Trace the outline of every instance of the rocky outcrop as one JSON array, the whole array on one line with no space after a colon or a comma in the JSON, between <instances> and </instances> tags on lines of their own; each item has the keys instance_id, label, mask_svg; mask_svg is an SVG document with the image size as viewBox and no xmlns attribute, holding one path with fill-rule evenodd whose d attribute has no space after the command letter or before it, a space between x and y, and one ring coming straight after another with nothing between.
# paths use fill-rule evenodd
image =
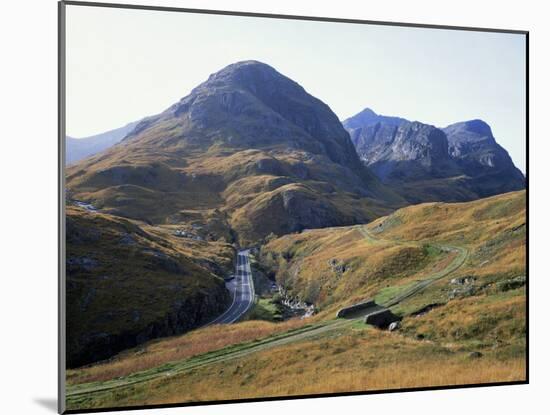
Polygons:
<instances>
[{"instance_id":1,"label":"rocky outcrop","mask_svg":"<svg viewBox=\"0 0 550 415\"><path fill-rule=\"evenodd\" d=\"M383 182L414 180L423 180L446 177L459 174L459 170L448 154L448 144L444 133L435 127L417 122L403 122L398 125L376 123L374 126L370 126L365 130L355 130L353 137L356 143L363 139L363 144L358 151L362 159Z\"/></svg>"},{"instance_id":2,"label":"rocky outcrop","mask_svg":"<svg viewBox=\"0 0 550 415\"><path fill-rule=\"evenodd\" d=\"M504 292L507 291L523 287L526 284L527 280L526 276L518 276L511 279L503 280L505 281L500 281L496 284L497 290Z\"/></svg>"},{"instance_id":3,"label":"rocky outcrop","mask_svg":"<svg viewBox=\"0 0 550 415\"><path fill-rule=\"evenodd\" d=\"M525 188L525 176L515 166L507 151L497 143L488 124L480 120L473 120L450 125L443 130L447 136L449 144L449 154L468 178L468 185L481 197L518 190Z\"/></svg>"},{"instance_id":4,"label":"rocky outcrop","mask_svg":"<svg viewBox=\"0 0 550 415\"><path fill-rule=\"evenodd\" d=\"M388 330L391 332L396 331L400 329L401 325L400 321L395 321L391 323L390 323L388 327Z\"/></svg>"},{"instance_id":5,"label":"rocky outcrop","mask_svg":"<svg viewBox=\"0 0 550 415\"><path fill-rule=\"evenodd\" d=\"M506 192L522 189L525 184L524 176L514 165L507 152L496 142L488 125L479 120L457 123L442 129L416 121L412 122L401 118L376 115L372 110L367 109L343 122L362 161L384 182L412 203L431 201L466 201Z\"/></svg>"},{"instance_id":6,"label":"rocky outcrop","mask_svg":"<svg viewBox=\"0 0 550 415\"><path fill-rule=\"evenodd\" d=\"M302 318L306 318L310 317L315 314L315 305L311 303L306 302L297 297L292 296L291 293L286 290L281 286L277 286L278 293L280 297L280 302L282 305L290 310L290 316L299 316Z\"/></svg>"}]
</instances>

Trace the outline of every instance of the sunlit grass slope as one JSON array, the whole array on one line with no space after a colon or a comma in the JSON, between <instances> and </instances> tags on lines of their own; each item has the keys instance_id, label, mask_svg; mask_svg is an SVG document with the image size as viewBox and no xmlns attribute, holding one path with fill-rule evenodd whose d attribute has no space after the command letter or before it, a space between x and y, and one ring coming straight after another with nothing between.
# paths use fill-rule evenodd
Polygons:
<instances>
[{"instance_id":1,"label":"sunlit grass slope","mask_svg":"<svg viewBox=\"0 0 550 415\"><path fill-rule=\"evenodd\" d=\"M128 379L129 385L71 397L68 404L74 408L182 402L417 387L501 382L525 380L526 309L525 288L526 279L525 192L515 192L472 202L452 204L436 203L407 207L367 225L307 231L273 239L261 250L262 267L272 267L278 281L293 295L315 304L318 312L313 318L277 323L247 321L230 327L212 327L181 336L146 344L142 349L134 349L105 364L70 372L69 383L87 385L82 382L107 382ZM339 307L369 298L384 302L425 279L432 279L430 284L391 308L403 318L401 328L396 332L381 331L358 322L334 321L334 313ZM464 260L456 267L449 268L463 252Z\"/></svg>"}]
</instances>

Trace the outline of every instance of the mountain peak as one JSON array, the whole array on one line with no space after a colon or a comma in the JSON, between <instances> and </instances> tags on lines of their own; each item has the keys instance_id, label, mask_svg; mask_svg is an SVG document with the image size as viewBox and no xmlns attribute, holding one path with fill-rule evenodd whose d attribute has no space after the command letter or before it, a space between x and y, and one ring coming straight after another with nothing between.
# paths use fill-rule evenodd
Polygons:
<instances>
[{"instance_id":1,"label":"mountain peak","mask_svg":"<svg viewBox=\"0 0 550 415\"><path fill-rule=\"evenodd\" d=\"M271 76L281 75L275 69L269 65L255 60L246 60L233 63L210 75L207 82L212 80L223 79L229 77L249 76L261 74Z\"/></svg>"},{"instance_id":2,"label":"mountain peak","mask_svg":"<svg viewBox=\"0 0 550 415\"><path fill-rule=\"evenodd\" d=\"M480 119L471 120L455 123L448 126L444 129L448 136L455 136L457 132L462 132L461 137L465 138L469 137L473 139L479 139L480 137L493 139L493 136L491 128L486 122Z\"/></svg>"},{"instance_id":3,"label":"mountain peak","mask_svg":"<svg viewBox=\"0 0 550 415\"><path fill-rule=\"evenodd\" d=\"M347 128L359 128L376 123L379 119L379 116L370 108L367 107L355 115L346 119L341 123Z\"/></svg>"},{"instance_id":4,"label":"mountain peak","mask_svg":"<svg viewBox=\"0 0 550 415\"><path fill-rule=\"evenodd\" d=\"M324 156L329 160L348 169L353 169L367 176L367 182L373 178L361 164L348 134L337 117L327 105L310 94L296 82L264 63L252 59L231 64L210 75L207 80L195 88L185 97L159 115L148 118L135 128L128 140L145 140L150 144L165 150L172 146L179 148L199 148L205 151L213 145L217 148L238 149L251 149L269 151L288 149L298 150L318 156ZM173 134L165 134L170 130Z\"/></svg>"},{"instance_id":5,"label":"mountain peak","mask_svg":"<svg viewBox=\"0 0 550 415\"><path fill-rule=\"evenodd\" d=\"M323 154L333 161L349 167L360 165L352 143L337 117L327 105L311 95L299 84L268 65L258 61L248 60L228 65L212 75L188 95L167 110L163 116L174 117L174 123L197 130L208 130L212 132L230 128L233 132L231 146L254 148L279 148L284 145L305 150L314 154ZM218 140L219 136L213 134L214 139ZM203 143L212 143L203 139Z\"/></svg>"},{"instance_id":6,"label":"mountain peak","mask_svg":"<svg viewBox=\"0 0 550 415\"><path fill-rule=\"evenodd\" d=\"M375 112L367 107L357 114L343 121L342 123L346 129L350 129L363 128L382 122L388 125L397 126L406 121L404 118L380 115Z\"/></svg>"},{"instance_id":7,"label":"mountain peak","mask_svg":"<svg viewBox=\"0 0 550 415\"><path fill-rule=\"evenodd\" d=\"M365 108L357 114L356 115L356 116L361 118L378 117L378 114L370 108L367 107Z\"/></svg>"},{"instance_id":8,"label":"mountain peak","mask_svg":"<svg viewBox=\"0 0 550 415\"><path fill-rule=\"evenodd\" d=\"M466 129L473 132L486 136L493 136L491 128L485 121L478 119L473 119L475 120L466 121L465 124Z\"/></svg>"},{"instance_id":9,"label":"mountain peak","mask_svg":"<svg viewBox=\"0 0 550 415\"><path fill-rule=\"evenodd\" d=\"M261 70L267 70L276 71L273 67L267 64L260 61L254 60L242 60L244 61L239 61L228 65L215 73L214 75L226 71L237 71L245 69L255 68Z\"/></svg>"},{"instance_id":10,"label":"mountain peak","mask_svg":"<svg viewBox=\"0 0 550 415\"><path fill-rule=\"evenodd\" d=\"M96 193L108 189L111 199L102 202L102 209L113 209L120 215L157 223L177 223L185 209L199 207L208 213L217 208L224 216L222 228L237 234L240 241L249 242L260 240L271 233L282 234L309 228L368 222L375 217L376 212L405 204L404 200L381 183L367 167L362 165L348 134L330 108L299 85L270 66L256 61L244 61L230 65L213 74L189 94L163 112L142 121L126 139L126 143L102 155L101 163L94 165L94 160L75 166L69 175L70 188L76 196L82 189L90 188ZM167 198L169 193L171 198L161 211L153 211L148 203ZM197 194L197 200L191 200L189 194ZM116 204L120 197L128 202Z\"/></svg>"},{"instance_id":11,"label":"mountain peak","mask_svg":"<svg viewBox=\"0 0 550 415\"><path fill-rule=\"evenodd\" d=\"M246 90L254 94L267 88L269 92L274 92L279 87L290 88L296 91L303 91L303 88L298 84L280 73L270 65L254 60L247 60L231 64L210 75L207 81L197 87L194 91L199 91L205 88L213 88L236 87Z\"/></svg>"}]
</instances>

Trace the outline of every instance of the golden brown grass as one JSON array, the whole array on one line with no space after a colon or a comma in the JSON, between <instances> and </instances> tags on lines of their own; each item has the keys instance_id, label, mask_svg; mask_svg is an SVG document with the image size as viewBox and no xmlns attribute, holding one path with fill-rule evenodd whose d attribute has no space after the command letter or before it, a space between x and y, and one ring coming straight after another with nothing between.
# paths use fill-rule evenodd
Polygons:
<instances>
[{"instance_id":1,"label":"golden brown grass","mask_svg":"<svg viewBox=\"0 0 550 415\"><path fill-rule=\"evenodd\" d=\"M471 358L468 353L454 350L426 341L418 341L401 335L369 329L356 328L342 332L337 335L288 345L256 353L240 359L211 365L198 369L133 386L131 388L96 396L79 404L88 406L156 404L180 402L283 396L422 387L517 381L525 380L525 361L522 356L500 361L493 352L487 352L480 358Z\"/></svg>"},{"instance_id":2,"label":"golden brown grass","mask_svg":"<svg viewBox=\"0 0 550 415\"><path fill-rule=\"evenodd\" d=\"M354 322L351 329L340 328L318 337L255 352L240 358L206 366L75 401L75 407L98 407L279 396L516 381L525 380L525 288L501 291L496 283L525 273L525 192L516 192L466 204L427 204L404 209L369 226L375 239L370 240L353 227L331 228L290 235L271 241L263 251L264 259L278 265L280 281L288 283L299 293L307 293L315 282L319 282L321 312L307 322L331 318L340 305L356 302L384 288L392 289L427 277L445 268L457 253L438 251L440 245L465 246L470 253L465 265L398 306L405 317L402 329L396 333L382 332ZM298 326L303 322L277 324L250 322L231 327L205 329L188 335L148 345L146 355L151 354L150 368L166 362L192 356L185 349L196 350L200 353L290 329L290 324ZM451 300L449 294L458 285L449 283L451 278L465 275L475 276L475 294ZM120 369L126 365L128 369L110 373L110 378L135 372L141 357L129 354L120 357ZM103 368L80 372L78 381L102 380ZM439 306L419 317L411 316L412 311L436 302ZM345 273L335 273L330 262L333 258L347 267ZM482 351L482 358L470 358L471 351ZM259 335L257 323L267 329Z\"/></svg>"},{"instance_id":3,"label":"golden brown grass","mask_svg":"<svg viewBox=\"0 0 550 415\"><path fill-rule=\"evenodd\" d=\"M109 361L74 370L68 370L67 379L68 383L83 383L108 380L153 368L172 361L177 361L232 345L251 341L296 328L305 324L306 320L294 319L285 322L276 324L263 321L249 321L233 325L216 325L193 331L187 334L166 339L152 341L137 348L126 351Z\"/></svg>"},{"instance_id":4,"label":"golden brown grass","mask_svg":"<svg viewBox=\"0 0 550 415\"><path fill-rule=\"evenodd\" d=\"M420 333L429 339L444 342L474 341L478 344L484 344L491 347L496 346L500 343L515 344L521 344L525 337L526 329L526 301L524 289L499 294L475 296L451 301L444 306L437 308L422 316L405 320L403 330L413 333Z\"/></svg>"},{"instance_id":5,"label":"golden brown grass","mask_svg":"<svg viewBox=\"0 0 550 415\"><path fill-rule=\"evenodd\" d=\"M390 216L378 219L367 226L374 232L381 228L380 236L387 239L420 241L424 240L450 242L462 245L478 246L498 234L525 224L526 195L525 191L516 191L471 202L459 203L429 203L406 207L395 212Z\"/></svg>"},{"instance_id":6,"label":"golden brown grass","mask_svg":"<svg viewBox=\"0 0 550 415\"><path fill-rule=\"evenodd\" d=\"M345 305L374 295L383 288L404 285L419 280L444 268L453 260L453 253L438 251L438 246L448 245L465 247L471 252L468 261L452 275L473 275L481 279L486 277L493 280L519 275L525 272L526 254L524 225L525 221L525 192L520 191L467 203L429 203L401 209L391 215L377 220L367 226L374 238L368 239L355 227L340 227L320 229L282 237L271 241L262 248L262 260L269 266L278 269L277 276L279 282L288 285L294 294L306 298L316 294L312 300L323 310L330 308L335 304ZM343 273L335 272L330 261L345 265L346 269Z\"/></svg>"},{"instance_id":7,"label":"golden brown grass","mask_svg":"<svg viewBox=\"0 0 550 415\"><path fill-rule=\"evenodd\" d=\"M291 287L293 294L315 303L321 310L332 309L334 305L341 306L350 304L373 296L381 289L391 285L399 285L423 278L427 275L445 267L452 259L453 254L443 253L432 255L420 244L396 244L391 241L368 241L356 227L341 227L304 232L297 235L289 235L272 241L262 248L262 261L277 270L277 279L281 284ZM334 268L333 264L346 267L344 272L339 272Z\"/></svg>"},{"instance_id":8,"label":"golden brown grass","mask_svg":"<svg viewBox=\"0 0 550 415\"><path fill-rule=\"evenodd\" d=\"M318 342L309 342L263 353L259 355L222 368L218 366L203 373L190 374L160 387L161 396L165 392L165 396L159 399L153 398L156 403L176 401L188 396L198 400L247 398L265 396L280 396L403 388L512 381L525 379L525 359L502 362L492 358L471 359L461 353L455 354L439 347L385 334L374 332L367 336L354 335Z\"/></svg>"}]
</instances>

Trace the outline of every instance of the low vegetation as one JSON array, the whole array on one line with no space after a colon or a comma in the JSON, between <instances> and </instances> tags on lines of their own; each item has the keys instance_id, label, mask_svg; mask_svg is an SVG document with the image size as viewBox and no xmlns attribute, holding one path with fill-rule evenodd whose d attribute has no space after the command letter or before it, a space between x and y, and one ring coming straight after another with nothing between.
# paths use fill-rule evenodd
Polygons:
<instances>
[{"instance_id":1,"label":"low vegetation","mask_svg":"<svg viewBox=\"0 0 550 415\"><path fill-rule=\"evenodd\" d=\"M313 317L304 320L296 318L280 323L252 320L229 326L210 327L166 340L158 340L122 354L109 362L69 372L69 391L90 391L69 394L69 407L74 409L116 406L296 395L525 380L526 327L525 276L525 192L517 192L463 204L427 204L403 209L368 225L306 231L278 238L270 238L253 263L263 274L273 270L277 282L295 297L314 304L319 312ZM365 326L360 320L334 320L334 313L340 307L369 298L384 304L402 297L391 309L402 318L401 328L393 333ZM249 319L278 320L273 298L266 295L259 299ZM420 286L411 297L401 295Z\"/></svg>"},{"instance_id":2,"label":"low vegetation","mask_svg":"<svg viewBox=\"0 0 550 415\"><path fill-rule=\"evenodd\" d=\"M525 361L520 355L503 360L493 351L479 356L454 348L393 333L383 332L362 325L358 328L353 326L327 332L316 337L253 353L237 359L215 363L181 372L173 371L147 382L87 395L79 395L69 398L73 408L84 407L118 406L264 397L404 388L430 386L485 383L521 380L525 378Z\"/></svg>"},{"instance_id":3,"label":"low vegetation","mask_svg":"<svg viewBox=\"0 0 550 415\"><path fill-rule=\"evenodd\" d=\"M161 229L152 229L145 224L97 212L89 212L79 207L67 206L67 361L70 368L108 358L120 351L157 337L172 335L184 332L207 322L222 311L231 299L225 288L223 278L233 267L234 248L228 244L193 241L184 241Z\"/></svg>"},{"instance_id":4,"label":"low vegetation","mask_svg":"<svg viewBox=\"0 0 550 415\"><path fill-rule=\"evenodd\" d=\"M69 370L67 376L67 383L72 384L106 381L154 368L170 362L177 361L242 343L246 343L304 326L307 322L295 319L284 323L275 324L263 321L249 321L234 325L216 325L203 328L182 336L176 336L168 339L156 340L147 343L136 348L125 351L109 361L77 369Z\"/></svg>"},{"instance_id":5,"label":"low vegetation","mask_svg":"<svg viewBox=\"0 0 550 415\"><path fill-rule=\"evenodd\" d=\"M420 200L464 200L478 197L465 188L466 181L484 187L483 194L497 193L502 179L499 173L484 181L430 161L428 170L404 163L401 170L411 174L451 172L454 177L422 175L413 184L401 183L395 189L382 183L360 160L347 132L329 107L268 65L248 60L222 69L162 113L143 119L118 144L67 168L67 364L67 407L72 410L139 405L513 381L526 380L526 199L525 190L465 203L428 203L396 209ZM256 304L237 324L208 326L232 302L224 280L234 272L236 248L251 247ZM364 315L335 319L337 309L374 298L374 308L401 320L389 330L376 329L361 322ZM426 156L424 135L406 147L413 160ZM437 154L430 138L430 157L449 158L441 131ZM292 317L284 304L316 313L306 318Z\"/></svg>"}]
</instances>

